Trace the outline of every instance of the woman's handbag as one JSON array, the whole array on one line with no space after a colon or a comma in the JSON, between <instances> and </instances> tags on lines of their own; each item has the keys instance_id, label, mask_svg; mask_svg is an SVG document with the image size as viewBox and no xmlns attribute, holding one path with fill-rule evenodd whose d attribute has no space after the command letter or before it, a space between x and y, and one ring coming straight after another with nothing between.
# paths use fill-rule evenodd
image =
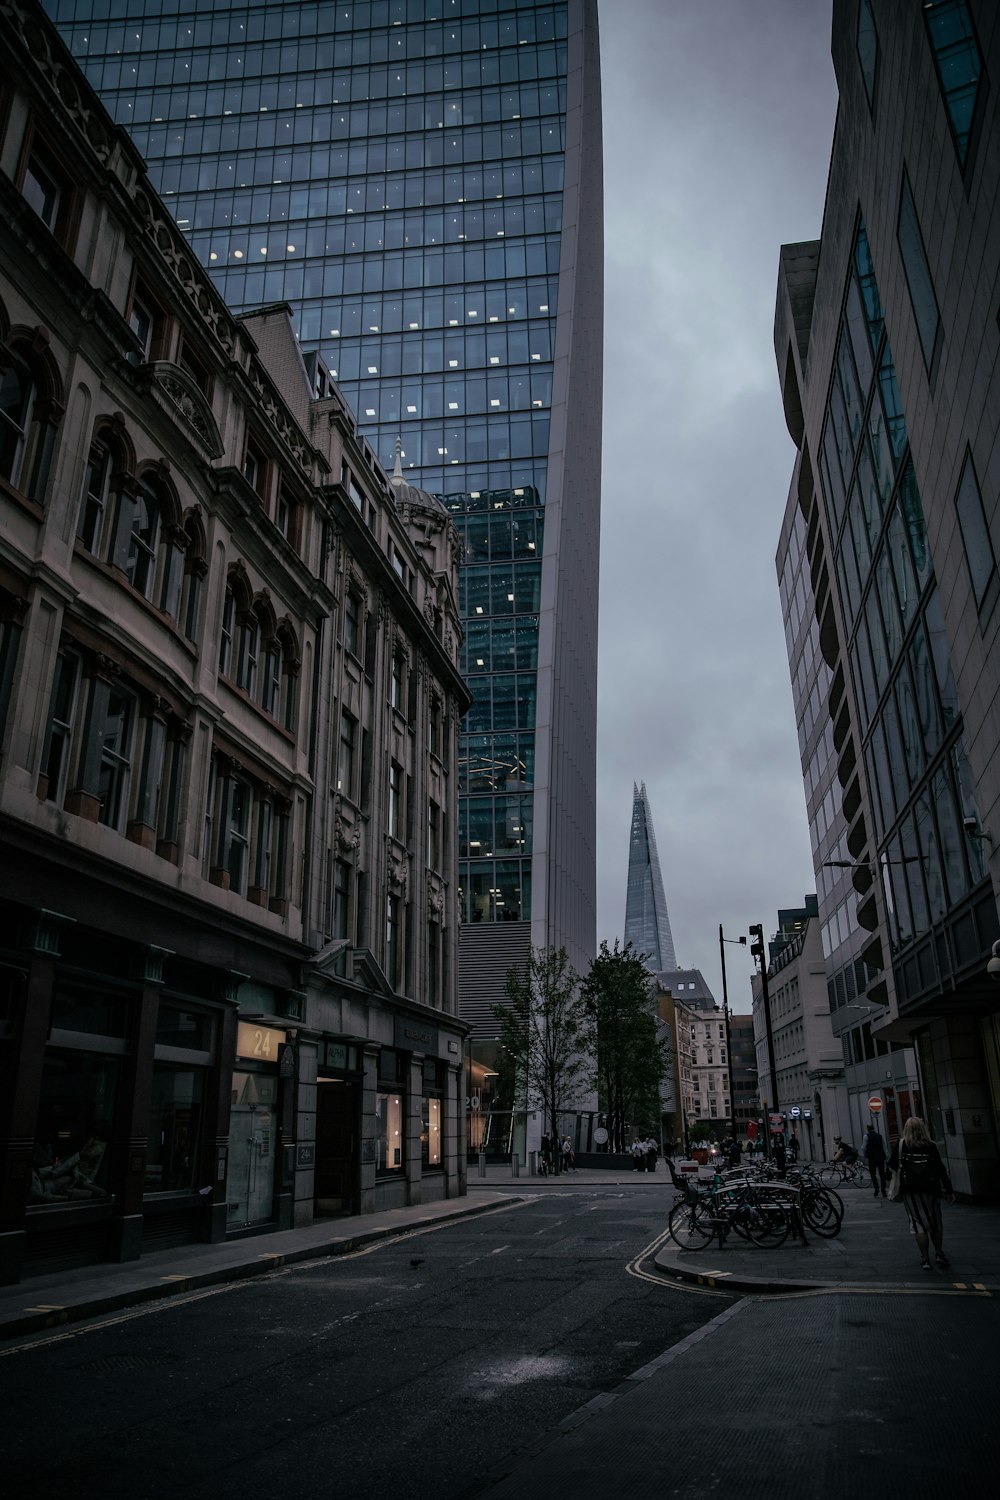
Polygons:
<instances>
[{"instance_id":1,"label":"woman's handbag","mask_svg":"<svg viewBox=\"0 0 1000 1500\"><path fill-rule=\"evenodd\" d=\"M887 1195L888 1201L897 1201L902 1195L903 1153L904 1148L902 1141L900 1144L897 1169L892 1173Z\"/></svg>"}]
</instances>

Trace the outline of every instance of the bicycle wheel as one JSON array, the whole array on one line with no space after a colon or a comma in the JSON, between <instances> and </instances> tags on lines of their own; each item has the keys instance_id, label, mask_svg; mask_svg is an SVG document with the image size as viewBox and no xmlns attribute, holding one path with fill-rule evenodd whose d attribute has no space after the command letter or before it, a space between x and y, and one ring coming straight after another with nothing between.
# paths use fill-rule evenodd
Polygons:
<instances>
[{"instance_id":1,"label":"bicycle wheel","mask_svg":"<svg viewBox=\"0 0 1000 1500\"><path fill-rule=\"evenodd\" d=\"M850 1185L856 1187L866 1186L870 1184L870 1180L866 1165L863 1161L852 1163L847 1180Z\"/></svg>"},{"instance_id":2,"label":"bicycle wheel","mask_svg":"<svg viewBox=\"0 0 1000 1500\"><path fill-rule=\"evenodd\" d=\"M708 1245L714 1236L715 1230L714 1220L711 1211L706 1204L700 1202L692 1204L681 1202L672 1209L668 1221L668 1233L680 1249L700 1249Z\"/></svg>"},{"instance_id":3,"label":"bicycle wheel","mask_svg":"<svg viewBox=\"0 0 1000 1500\"><path fill-rule=\"evenodd\" d=\"M790 1231L789 1216L785 1207L777 1203L758 1203L748 1206L746 1217L746 1230L748 1238L760 1248L776 1248L785 1242Z\"/></svg>"},{"instance_id":4,"label":"bicycle wheel","mask_svg":"<svg viewBox=\"0 0 1000 1500\"><path fill-rule=\"evenodd\" d=\"M807 1228L817 1235L824 1238L832 1238L839 1234L843 1216L843 1205L837 1196L824 1189L816 1189L801 1195L800 1210L803 1222Z\"/></svg>"},{"instance_id":5,"label":"bicycle wheel","mask_svg":"<svg viewBox=\"0 0 1000 1500\"><path fill-rule=\"evenodd\" d=\"M843 1172L839 1166L829 1164L820 1169L818 1176L820 1181L824 1187L831 1188L838 1187L844 1180Z\"/></svg>"}]
</instances>

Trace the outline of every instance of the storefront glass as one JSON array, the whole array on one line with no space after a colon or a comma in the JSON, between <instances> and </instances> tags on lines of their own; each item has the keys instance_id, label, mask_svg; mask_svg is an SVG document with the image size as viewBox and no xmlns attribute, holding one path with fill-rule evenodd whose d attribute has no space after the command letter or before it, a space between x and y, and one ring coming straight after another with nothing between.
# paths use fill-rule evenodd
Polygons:
<instances>
[{"instance_id":1,"label":"storefront glass","mask_svg":"<svg viewBox=\"0 0 1000 1500\"><path fill-rule=\"evenodd\" d=\"M398 1093L385 1093L379 1092L376 1097L376 1170L378 1174L402 1172L405 1164L403 1158L404 1132L403 1095Z\"/></svg>"},{"instance_id":2,"label":"storefront glass","mask_svg":"<svg viewBox=\"0 0 1000 1500\"><path fill-rule=\"evenodd\" d=\"M268 1220L273 1213L277 1075L237 1071L233 1073L227 1185L228 1199L228 1228L239 1229Z\"/></svg>"},{"instance_id":3,"label":"storefront glass","mask_svg":"<svg viewBox=\"0 0 1000 1500\"><path fill-rule=\"evenodd\" d=\"M421 1155L423 1169L440 1167L442 1163L442 1102L440 1098L424 1097L422 1111Z\"/></svg>"},{"instance_id":4,"label":"storefront glass","mask_svg":"<svg viewBox=\"0 0 1000 1500\"><path fill-rule=\"evenodd\" d=\"M145 1184L145 1192L192 1190L200 1186L197 1177L201 1146L202 1110L206 1069L156 1061L154 1065Z\"/></svg>"},{"instance_id":5,"label":"storefront glass","mask_svg":"<svg viewBox=\"0 0 1000 1500\"><path fill-rule=\"evenodd\" d=\"M108 1200L110 1173L110 1148L121 1059L98 1052L51 1048L45 1054L28 1202L36 1206L56 1202Z\"/></svg>"}]
</instances>

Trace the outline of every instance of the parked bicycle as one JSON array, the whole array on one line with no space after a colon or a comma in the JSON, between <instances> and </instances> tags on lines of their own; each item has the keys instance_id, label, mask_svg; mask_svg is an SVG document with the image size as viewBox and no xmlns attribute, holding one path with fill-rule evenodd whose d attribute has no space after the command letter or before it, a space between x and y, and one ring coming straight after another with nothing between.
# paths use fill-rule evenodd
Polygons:
<instances>
[{"instance_id":1,"label":"parked bicycle","mask_svg":"<svg viewBox=\"0 0 1000 1500\"><path fill-rule=\"evenodd\" d=\"M679 1179L672 1173L680 1194L668 1216L668 1233L681 1250L703 1248L717 1238L721 1249L731 1231L761 1248L778 1248L793 1232L804 1241L797 1190L784 1184L754 1183L745 1180L722 1182L703 1188Z\"/></svg>"}]
</instances>

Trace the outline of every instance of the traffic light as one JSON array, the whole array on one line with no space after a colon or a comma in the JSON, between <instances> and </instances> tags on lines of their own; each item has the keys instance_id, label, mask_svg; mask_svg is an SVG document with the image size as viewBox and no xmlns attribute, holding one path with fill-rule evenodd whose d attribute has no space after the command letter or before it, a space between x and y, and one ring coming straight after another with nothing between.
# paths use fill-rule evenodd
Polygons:
<instances>
[{"instance_id":1,"label":"traffic light","mask_svg":"<svg viewBox=\"0 0 1000 1500\"><path fill-rule=\"evenodd\" d=\"M755 959L759 958L763 965L764 957L764 949L763 930L761 924L750 924L749 931L752 941L750 947L750 953Z\"/></svg>"}]
</instances>

